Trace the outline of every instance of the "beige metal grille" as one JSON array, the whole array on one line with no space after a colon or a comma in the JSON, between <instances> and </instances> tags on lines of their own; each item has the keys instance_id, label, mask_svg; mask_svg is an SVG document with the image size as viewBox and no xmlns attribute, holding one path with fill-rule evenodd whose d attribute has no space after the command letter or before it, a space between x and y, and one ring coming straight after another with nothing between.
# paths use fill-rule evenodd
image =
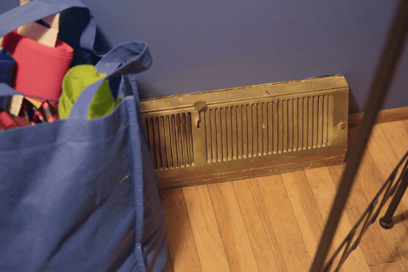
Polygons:
<instances>
[{"instance_id":1,"label":"beige metal grille","mask_svg":"<svg viewBox=\"0 0 408 272\"><path fill-rule=\"evenodd\" d=\"M199 93L186 94L142 100L140 104L143 120L160 188L165 189L222 181L247 178L309 168L338 164L344 162L347 146L348 86L344 76L331 76L296 81L257 85Z\"/></svg>"},{"instance_id":2,"label":"beige metal grille","mask_svg":"<svg viewBox=\"0 0 408 272\"><path fill-rule=\"evenodd\" d=\"M191 122L191 113L182 113L180 114L175 114L145 118L143 120L145 129L149 142L149 149L154 162L155 168L159 170L191 166L194 162L193 144Z\"/></svg>"},{"instance_id":3,"label":"beige metal grille","mask_svg":"<svg viewBox=\"0 0 408 272\"><path fill-rule=\"evenodd\" d=\"M329 95L321 95L319 96L302 97L293 99L267 101L258 103L242 104L226 107L211 107L202 114L204 118L207 162L210 163L248 158L309 149L324 147L329 144L328 129L329 115Z\"/></svg>"}]
</instances>

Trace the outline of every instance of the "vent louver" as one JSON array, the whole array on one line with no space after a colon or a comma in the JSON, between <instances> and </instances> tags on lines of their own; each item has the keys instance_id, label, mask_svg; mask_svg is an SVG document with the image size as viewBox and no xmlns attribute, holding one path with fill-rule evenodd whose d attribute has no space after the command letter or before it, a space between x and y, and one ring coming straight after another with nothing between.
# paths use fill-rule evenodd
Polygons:
<instances>
[{"instance_id":1,"label":"vent louver","mask_svg":"<svg viewBox=\"0 0 408 272\"><path fill-rule=\"evenodd\" d=\"M144 126L149 143L150 152L156 169L160 170L167 169L191 166L194 161L193 142L191 131L191 113L182 113L180 114L176 114L146 118L144 120Z\"/></svg>"},{"instance_id":2,"label":"vent louver","mask_svg":"<svg viewBox=\"0 0 408 272\"><path fill-rule=\"evenodd\" d=\"M143 121L160 188L164 189L265 175L342 163L345 158L347 146L348 86L343 76L332 76L327 77L214 91L141 100L141 108Z\"/></svg>"},{"instance_id":3,"label":"vent louver","mask_svg":"<svg viewBox=\"0 0 408 272\"><path fill-rule=\"evenodd\" d=\"M329 95L303 97L286 100L267 101L259 103L243 104L227 107L216 107L208 109L204 112L207 159L207 163L235 160L280 153L324 147L328 145Z\"/></svg>"}]
</instances>

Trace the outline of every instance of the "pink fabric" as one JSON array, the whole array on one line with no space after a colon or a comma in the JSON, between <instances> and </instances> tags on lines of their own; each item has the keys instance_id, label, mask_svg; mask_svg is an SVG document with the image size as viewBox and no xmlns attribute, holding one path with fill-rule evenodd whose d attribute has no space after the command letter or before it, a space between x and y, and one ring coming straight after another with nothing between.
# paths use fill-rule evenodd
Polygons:
<instances>
[{"instance_id":1,"label":"pink fabric","mask_svg":"<svg viewBox=\"0 0 408 272\"><path fill-rule=\"evenodd\" d=\"M4 36L2 46L16 59L16 67L12 86L16 91L29 96L36 96L44 99L34 99L40 102L47 100L58 100L62 92L62 82L63 78L70 67L74 51L69 45L59 40L56 43L56 47L50 47L39 43L26 37L20 35L15 31ZM55 101L50 104L58 103Z\"/></svg>"}]
</instances>

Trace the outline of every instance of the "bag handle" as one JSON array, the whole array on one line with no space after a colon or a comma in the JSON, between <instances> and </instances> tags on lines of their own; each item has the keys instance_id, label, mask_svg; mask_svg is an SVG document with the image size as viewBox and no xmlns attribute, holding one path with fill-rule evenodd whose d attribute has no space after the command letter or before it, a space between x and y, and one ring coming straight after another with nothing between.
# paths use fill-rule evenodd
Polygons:
<instances>
[{"instance_id":1,"label":"bag handle","mask_svg":"<svg viewBox=\"0 0 408 272\"><path fill-rule=\"evenodd\" d=\"M63 11L73 8L82 8L90 11L83 3L78 0L33 0L23 5L18 6L0 15L0 37L2 37L19 27ZM90 13L90 19L88 23L85 27L81 35L79 43L81 47L89 50L99 56L101 56L94 49L94 43L96 35L96 21Z\"/></svg>"},{"instance_id":2,"label":"bag handle","mask_svg":"<svg viewBox=\"0 0 408 272\"><path fill-rule=\"evenodd\" d=\"M107 76L88 86L82 91L70 111L69 119L87 120L90 105L98 89L104 80L114 77L129 75L134 81L135 77L135 74L146 70L152 65L152 59L146 43L142 41L133 41L118 45L110 51L100 60L96 66L99 73L106 73ZM138 95L132 92L137 88L130 86L124 87L125 95ZM125 80L124 84L137 84L129 81Z\"/></svg>"},{"instance_id":3,"label":"bag handle","mask_svg":"<svg viewBox=\"0 0 408 272\"><path fill-rule=\"evenodd\" d=\"M1 82L0 85L0 98L3 97L7 97L17 95L23 95L23 94L16 91L11 87L7 84L3 82Z\"/></svg>"}]
</instances>

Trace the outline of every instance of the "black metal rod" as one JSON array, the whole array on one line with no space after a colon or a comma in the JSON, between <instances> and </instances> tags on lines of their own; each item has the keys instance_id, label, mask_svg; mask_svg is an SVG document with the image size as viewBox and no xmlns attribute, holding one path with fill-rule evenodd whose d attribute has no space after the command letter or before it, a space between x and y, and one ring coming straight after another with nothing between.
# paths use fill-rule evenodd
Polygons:
<instances>
[{"instance_id":1,"label":"black metal rod","mask_svg":"<svg viewBox=\"0 0 408 272\"><path fill-rule=\"evenodd\" d=\"M334 201L314 259L310 271L313 272L320 272L323 266L343 211L364 151L378 112L382 106L403 48L407 32L408 20L408 0L401 0L399 4L398 8L387 43L373 81L371 85L371 89L369 98L361 124L351 149L350 156Z\"/></svg>"},{"instance_id":2,"label":"black metal rod","mask_svg":"<svg viewBox=\"0 0 408 272\"><path fill-rule=\"evenodd\" d=\"M388 229L392 228L394 224L392 220L392 218L408 186L408 172L405 168L405 172L403 174L401 182L398 187L392 200L385 214L380 220L380 224L383 228Z\"/></svg>"}]
</instances>

